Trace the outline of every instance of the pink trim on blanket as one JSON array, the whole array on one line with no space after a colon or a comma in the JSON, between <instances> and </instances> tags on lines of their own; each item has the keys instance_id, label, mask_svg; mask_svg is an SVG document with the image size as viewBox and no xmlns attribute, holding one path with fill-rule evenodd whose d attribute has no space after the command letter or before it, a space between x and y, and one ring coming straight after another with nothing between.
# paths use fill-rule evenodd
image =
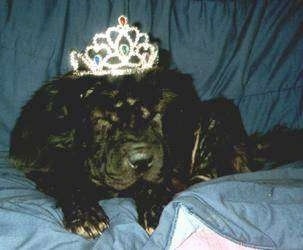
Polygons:
<instances>
[{"instance_id":1,"label":"pink trim on blanket","mask_svg":"<svg viewBox=\"0 0 303 250\"><path fill-rule=\"evenodd\" d=\"M200 229L198 230L189 236L177 249L178 250L191 250L195 249L212 250L222 250L220 249L229 250L255 250L255 248L246 247L229 240L217 234L213 231L208 228L204 227L206 228Z\"/></svg>"}]
</instances>

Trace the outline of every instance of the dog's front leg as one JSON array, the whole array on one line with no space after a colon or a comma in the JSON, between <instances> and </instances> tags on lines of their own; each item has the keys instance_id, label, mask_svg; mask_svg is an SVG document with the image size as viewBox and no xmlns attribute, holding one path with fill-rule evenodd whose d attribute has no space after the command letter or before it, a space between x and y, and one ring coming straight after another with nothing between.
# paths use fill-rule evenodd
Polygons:
<instances>
[{"instance_id":1,"label":"dog's front leg","mask_svg":"<svg viewBox=\"0 0 303 250\"><path fill-rule=\"evenodd\" d=\"M83 192L80 187L70 191L69 196L70 199L68 199L67 195L62 195L58 201L58 205L62 207L62 211L64 215L64 224L66 228L72 232L82 236L86 238L94 238L102 234L105 229L109 227L109 220L101 206L98 203L96 199L92 199L90 194Z\"/></svg>"},{"instance_id":2,"label":"dog's front leg","mask_svg":"<svg viewBox=\"0 0 303 250\"><path fill-rule=\"evenodd\" d=\"M135 196L136 205L137 207L139 223L150 235L157 226L164 207L166 206L168 202L172 200L173 194L168 189L161 185L145 185Z\"/></svg>"},{"instance_id":3,"label":"dog's front leg","mask_svg":"<svg viewBox=\"0 0 303 250\"><path fill-rule=\"evenodd\" d=\"M109 220L101 206L98 203L99 196L96 188L90 181L84 167L84 158L81 151L74 150L61 150L55 149L52 153L51 167L52 175L53 196L57 199L58 206L61 207L64 215L64 224L67 229L86 238L94 238L102 233L109 225ZM40 183L36 182L38 186Z\"/></svg>"}]
</instances>

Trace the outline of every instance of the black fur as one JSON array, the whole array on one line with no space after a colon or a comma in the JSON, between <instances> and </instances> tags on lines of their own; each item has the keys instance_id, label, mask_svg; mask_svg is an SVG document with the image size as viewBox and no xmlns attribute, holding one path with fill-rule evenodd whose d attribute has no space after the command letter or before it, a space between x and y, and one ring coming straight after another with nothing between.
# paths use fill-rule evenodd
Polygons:
<instances>
[{"instance_id":1,"label":"black fur","mask_svg":"<svg viewBox=\"0 0 303 250\"><path fill-rule=\"evenodd\" d=\"M64 220L66 228L85 237L96 237L109 226L109 221L103 210L98 204L98 200L113 197L133 197L137 205L140 224L147 228L156 226L163 207L178 192L195 182L238 172L246 172L266 162L267 158L278 163L300 159L302 151L289 155L286 150L281 155L281 148L270 150L273 138L279 139L280 129L266 136L255 135L249 138L243 127L238 109L232 102L222 98L201 103L197 96L190 77L176 71L158 69L141 75L117 77L98 76L77 76L69 74L44 85L38 90L24 107L11 135L10 158L16 166L26 172L27 176L36 182L39 189L55 197L64 214ZM296 146L302 145L302 131L294 131L291 136L301 135L300 141ZM283 129L286 140L290 133ZM274 158L277 151L280 158ZM287 145L292 146L291 138Z\"/></svg>"}]
</instances>

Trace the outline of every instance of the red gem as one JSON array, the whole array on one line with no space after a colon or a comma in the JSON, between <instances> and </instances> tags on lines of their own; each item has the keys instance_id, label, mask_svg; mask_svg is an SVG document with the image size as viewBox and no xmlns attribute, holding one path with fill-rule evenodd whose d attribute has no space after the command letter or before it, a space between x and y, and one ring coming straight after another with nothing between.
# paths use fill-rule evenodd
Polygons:
<instances>
[{"instance_id":1,"label":"red gem","mask_svg":"<svg viewBox=\"0 0 303 250\"><path fill-rule=\"evenodd\" d=\"M127 25L127 18L124 16L120 16L118 21L119 23L120 24L124 26L126 23Z\"/></svg>"}]
</instances>

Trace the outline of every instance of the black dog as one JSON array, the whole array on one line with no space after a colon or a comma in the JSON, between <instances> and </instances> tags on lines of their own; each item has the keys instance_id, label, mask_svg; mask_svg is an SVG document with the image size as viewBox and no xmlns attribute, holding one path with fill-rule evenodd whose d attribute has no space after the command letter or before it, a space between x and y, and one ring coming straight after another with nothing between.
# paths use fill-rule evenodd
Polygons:
<instances>
[{"instance_id":1,"label":"black dog","mask_svg":"<svg viewBox=\"0 0 303 250\"><path fill-rule=\"evenodd\" d=\"M133 197L137 205L140 224L147 228L156 226L163 207L178 192L195 182L238 172L248 172L256 166L261 167L266 160L274 160L278 163L302 158L298 147L289 135L299 135L298 131L291 132L286 129L278 129L265 136L248 137L243 127L238 109L229 101L223 98L205 102L201 102L197 96L190 77L173 70L156 69L143 74L117 77L101 76L77 76L70 74L46 84L39 89L24 107L11 135L10 156L15 165L25 171L28 177L35 181L39 189L55 197L64 214L64 220L66 228L85 237L96 237L109 226L109 221L103 210L98 204L99 199L114 197ZM278 136L285 135L283 140L296 147L290 154L280 154L280 148L273 148L271 143ZM303 142L302 133L297 141ZM254 160L261 157L262 163ZM279 158L275 157L278 151Z\"/></svg>"}]
</instances>

